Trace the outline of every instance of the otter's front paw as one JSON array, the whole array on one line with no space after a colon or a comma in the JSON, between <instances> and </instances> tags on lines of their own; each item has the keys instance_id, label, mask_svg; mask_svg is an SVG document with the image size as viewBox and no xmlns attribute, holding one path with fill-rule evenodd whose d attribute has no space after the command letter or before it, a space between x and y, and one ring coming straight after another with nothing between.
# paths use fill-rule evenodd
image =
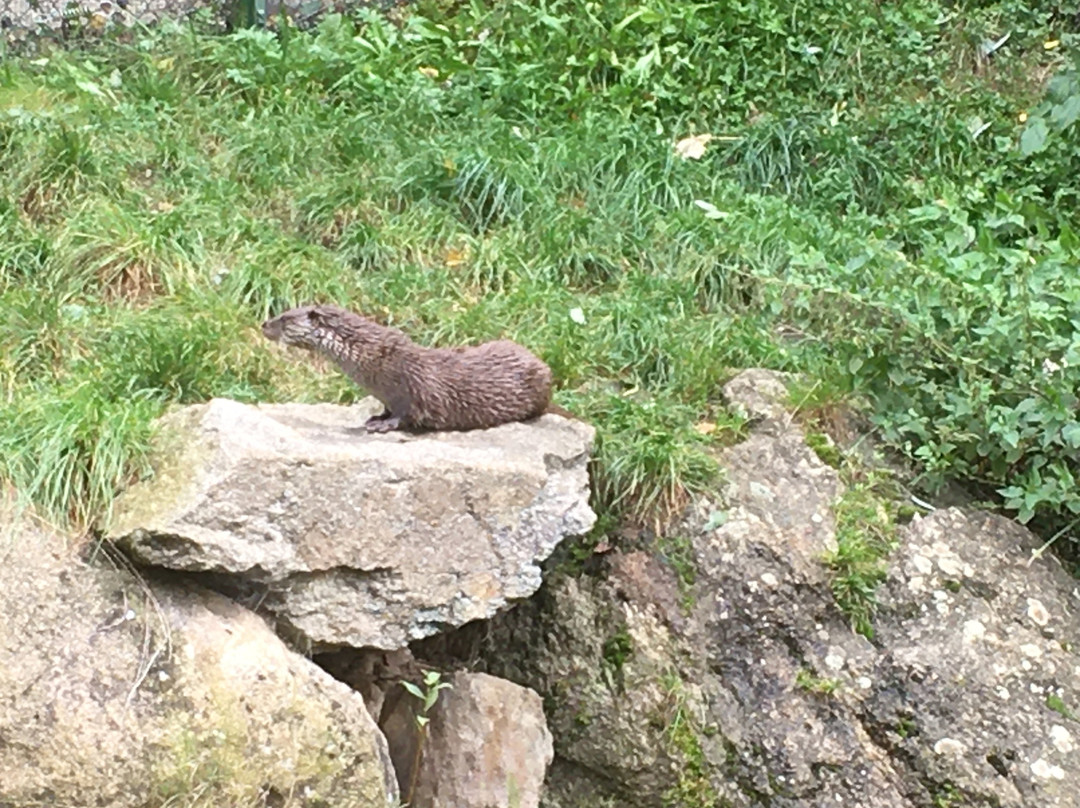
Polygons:
<instances>
[{"instance_id":1,"label":"otter's front paw","mask_svg":"<svg viewBox=\"0 0 1080 808\"><path fill-rule=\"evenodd\" d=\"M398 417L390 417L385 412L382 416L372 416L365 424L366 431L370 433L383 433L395 430L399 428L401 419Z\"/></svg>"}]
</instances>

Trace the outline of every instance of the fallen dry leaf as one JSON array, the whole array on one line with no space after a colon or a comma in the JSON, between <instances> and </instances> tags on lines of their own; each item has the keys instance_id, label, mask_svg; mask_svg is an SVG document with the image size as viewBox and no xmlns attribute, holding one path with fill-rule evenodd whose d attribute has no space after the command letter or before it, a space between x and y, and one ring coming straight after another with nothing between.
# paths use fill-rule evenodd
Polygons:
<instances>
[{"instance_id":1,"label":"fallen dry leaf","mask_svg":"<svg viewBox=\"0 0 1080 808\"><path fill-rule=\"evenodd\" d=\"M467 248L452 247L447 250L444 259L445 265L449 268L454 268L462 265L466 263L469 256L469 252Z\"/></svg>"},{"instance_id":2,"label":"fallen dry leaf","mask_svg":"<svg viewBox=\"0 0 1080 808\"><path fill-rule=\"evenodd\" d=\"M680 140L675 144L675 153L683 159L699 159L704 155L707 145L713 138L713 134L703 133L703 134L687 137Z\"/></svg>"}]
</instances>

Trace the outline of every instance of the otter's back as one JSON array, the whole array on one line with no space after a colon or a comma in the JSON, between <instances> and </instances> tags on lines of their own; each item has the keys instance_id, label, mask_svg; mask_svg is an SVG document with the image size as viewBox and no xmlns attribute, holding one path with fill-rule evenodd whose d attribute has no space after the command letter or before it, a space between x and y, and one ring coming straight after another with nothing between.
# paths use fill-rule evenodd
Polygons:
<instances>
[{"instance_id":1,"label":"otter's back","mask_svg":"<svg viewBox=\"0 0 1080 808\"><path fill-rule=\"evenodd\" d=\"M412 401L409 420L415 427L438 429L468 429L483 428L540 416L551 401L552 374L547 365L525 348L511 341L499 340L461 349L427 349L415 369L410 367L409 384Z\"/></svg>"}]
</instances>

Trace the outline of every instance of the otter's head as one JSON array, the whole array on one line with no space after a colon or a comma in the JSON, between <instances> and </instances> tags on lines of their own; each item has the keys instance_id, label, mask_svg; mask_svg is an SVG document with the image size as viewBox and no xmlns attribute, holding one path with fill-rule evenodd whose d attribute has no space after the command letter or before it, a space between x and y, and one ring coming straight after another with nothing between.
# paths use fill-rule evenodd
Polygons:
<instances>
[{"instance_id":1,"label":"otter's head","mask_svg":"<svg viewBox=\"0 0 1080 808\"><path fill-rule=\"evenodd\" d=\"M261 330L268 339L290 346L313 350L325 345L333 336L344 311L334 306L304 306L291 309L262 323Z\"/></svg>"}]
</instances>

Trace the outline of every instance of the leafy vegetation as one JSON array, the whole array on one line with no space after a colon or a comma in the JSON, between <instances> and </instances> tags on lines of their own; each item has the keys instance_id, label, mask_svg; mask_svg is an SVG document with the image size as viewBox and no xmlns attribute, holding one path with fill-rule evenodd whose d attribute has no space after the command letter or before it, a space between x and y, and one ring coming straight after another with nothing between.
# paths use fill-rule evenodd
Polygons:
<instances>
[{"instance_id":1,"label":"leafy vegetation","mask_svg":"<svg viewBox=\"0 0 1080 808\"><path fill-rule=\"evenodd\" d=\"M420 710L413 715L416 726L415 748L408 777L408 786L404 795L404 805L412 803L418 781L420 769L430 721L429 714L436 705L441 691L453 687L452 683L443 681L441 672L429 670L423 673L423 687L408 681L400 681L405 690L420 702Z\"/></svg>"},{"instance_id":2,"label":"leafy vegetation","mask_svg":"<svg viewBox=\"0 0 1080 808\"><path fill-rule=\"evenodd\" d=\"M1075 721L1080 721L1080 717L1071 710L1068 707L1060 696L1056 694L1048 694L1046 700L1046 705L1049 709L1053 710L1068 719Z\"/></svg>"},{"instance_id":3,"label":"leafy vegetation","mask_svg":"<svg viewBox=\"0 0 1080 808\"><path fill-rule=\"evenodd\" d=\"M0 62L0 473L46 508L85 524L102 511L120 484L143 471L150 422L166 405L222 397L350 401L360 394L346 381L269 347L254 328L270 312L311 300L338 300L401 326L421 340L444 343L508 336L529 345L551 364L560 381L559 402L599 425L596 503L606 514L637 521L660 520L716 478L712 448L734 438L740 425L718 403L719 384L739 368L755 365L802 372L838 395L867 401L884 436L922 463L928 483L953 477L998 492L1004 506L1054 536L1075 538L1080 447L1080 241L1076 232L1080 155L1072 146L1077 110L1075 10L1052 3L827 0L804 9L760 0L732 3L476 0L451 4L423 1L391 18L371 10L327 17L310 33L276 20L276 30L245 29L221 37L181 23ZM686 159L675 147L692 136L702 152Z\"/></svg>"}]
</instances>

